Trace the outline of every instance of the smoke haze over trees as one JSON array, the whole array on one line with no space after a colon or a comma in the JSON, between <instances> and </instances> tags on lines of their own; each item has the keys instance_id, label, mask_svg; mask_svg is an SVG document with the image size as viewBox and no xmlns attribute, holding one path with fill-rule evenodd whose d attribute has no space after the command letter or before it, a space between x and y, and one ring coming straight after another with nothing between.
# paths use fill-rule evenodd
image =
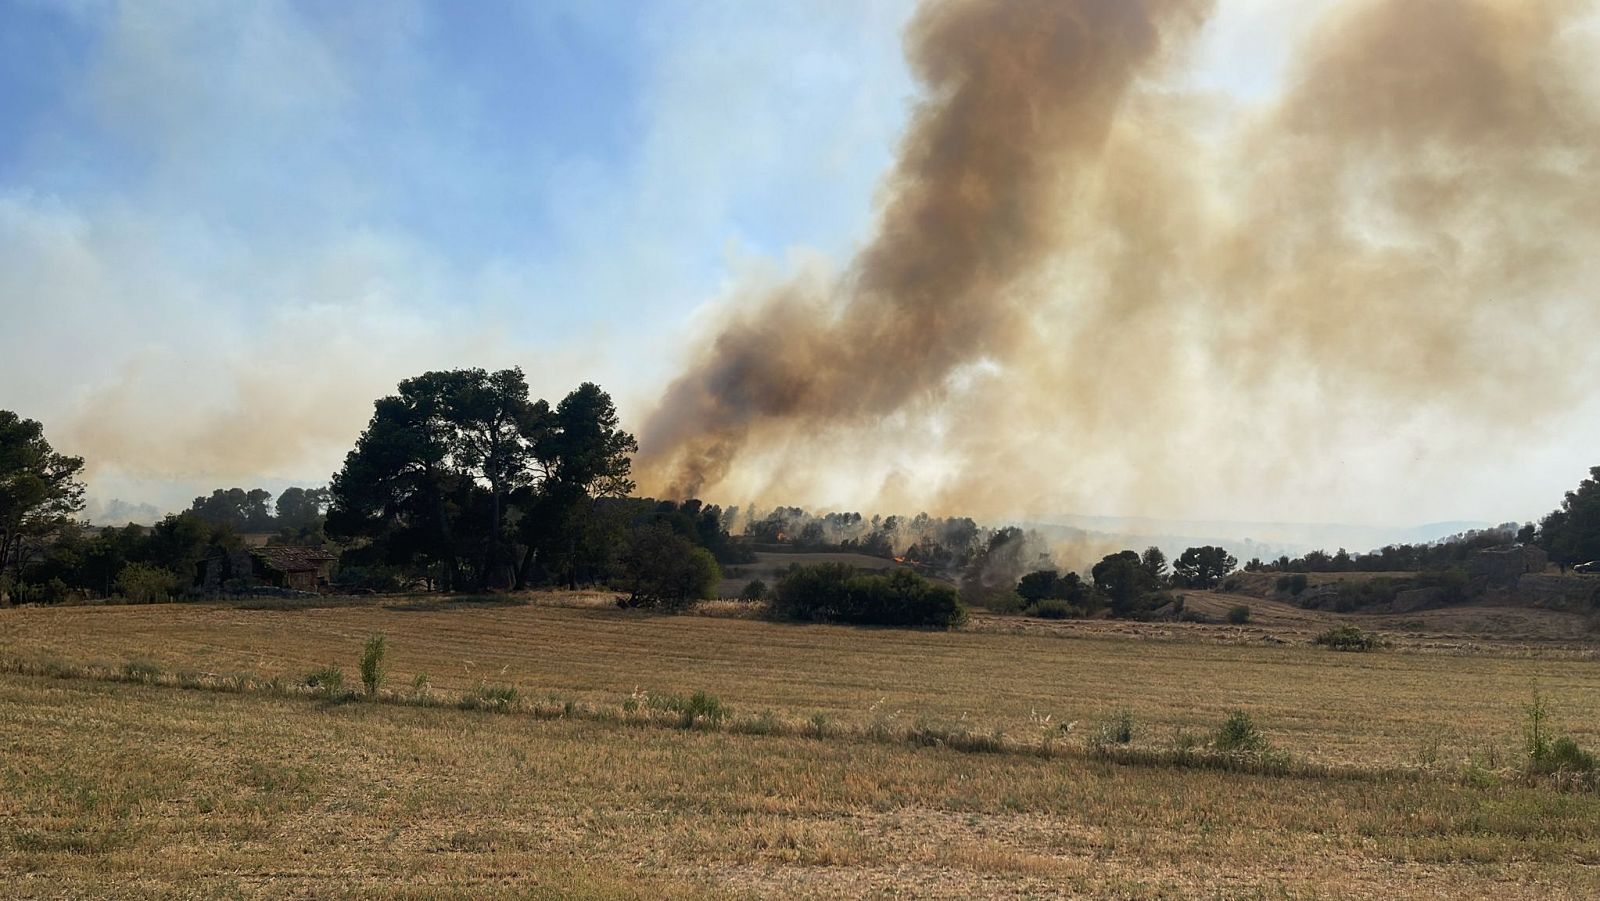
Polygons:
<instances>
[{"instance_id":1,"label":"smoke haze over trees","mask_svg":"<svg viewBox=\"0 0 1600 901\"><path fill-rule=\"evenodd\" d=\"M461 17L422 16L412 32L356 42L306 5L276 3L249 16L160 5L117 17L90 3L0 9L20 70L53 73L18 85L18 164L0 182L0 290L16 308L0 347L1 404L52 422L55 440L87 458L90 493L182 509L201 490L320 484L368 419L370 400L418 368L541 361L534 383L545 392L596 377L617 392L624 427L643 438L638 477L647 493L733 502L969 515L987 522L1045 521L1047 512L1294 521L1515 518L1590 464L1570 449L1600 436L1592 298L1597 189L1594 4L1546 0L1058 0L929 0L921 4L835 4L755 11L741 4L653 4L638 17L588 17L624 40L685 22L619 86L597 52L537 83L596 86L582 116L640 127L577 132L485 99L509 84L483 84L534 36L509 24L486 58L452 69L427 53ZM582 178L528 179L580 148ZM415 128L448 112L462 129ZM1212 463L1204 479L1191 475L1196 450Z\"/></svg>"},{"instance_id":2,"label":"smoke haze over trees","mask_svg":"<svg viewBox=\"0 0 1600 901\"><path fill-rule=\"evenodd\" d=\"M1561 0L1356 0L1332 5L1302 36L1282 94L1262 109L1236 110L1185 87L1186 50L1215 11L1207 0L933 1L923 5L905 36L908 61L926 90L883 189L876 236L831 279L808 274L741 294L642 430L644 486L673 494L806 495L834 482L839 457L913 460L863 487L884 501L989 514L1079 505L1109 494L1134 501L1185 496L1188 447L1224 448L1231 459L1253 456L1233 436L1247 431L1279 446L1284 478L1315 451L1296 440L1357 413L1409 423L1433 415L1480 428L1530 422L1582 396L1570 325L1594 319L1584 286L1600 231L1600 106L1588 84L1591 33L1580 29L1586 7ZM1210 384L1227 384L1231 411L1201 401Z\"/></svg>"}]
</instances>

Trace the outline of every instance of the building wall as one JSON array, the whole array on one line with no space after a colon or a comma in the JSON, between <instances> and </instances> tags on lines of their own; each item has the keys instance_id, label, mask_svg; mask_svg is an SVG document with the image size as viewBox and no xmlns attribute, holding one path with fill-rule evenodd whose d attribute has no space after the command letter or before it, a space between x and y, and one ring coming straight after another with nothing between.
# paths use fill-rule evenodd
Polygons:
<instances>
[{"instance_id":1,"label":"building wall","mask_svg":"<svg viewBox=\"0 0 1600 901\"><path fill-rule=\"evenodd\" d=\"M284 575L286 586L291 589L312 592L318 590L318 572L313 570L289 572Z\"/></svg>"}]
</instances>

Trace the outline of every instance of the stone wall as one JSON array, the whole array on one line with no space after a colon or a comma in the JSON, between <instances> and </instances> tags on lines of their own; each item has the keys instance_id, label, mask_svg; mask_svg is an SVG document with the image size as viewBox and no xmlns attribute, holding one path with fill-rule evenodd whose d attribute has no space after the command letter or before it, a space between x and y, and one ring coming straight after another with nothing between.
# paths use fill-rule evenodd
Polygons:
<instances>
[{"instance_id":1,"label":"stone wall","mask_svg":"<svg viewBox=\"0 0 1600 901\"><path fill-rule=\"evenodd\" d=\"M1516 601L1528 606L1578 613L1587 613L1600 607L1600 575L1553 575L1525 574L1518 579L1515 591Z\"/></svg>"},{"instance_id":2,"label":"stone wall","mask_svg":"<svg viewBox=\"0 0 1600 901\"><path fill-rule=\"evenodd\" d=\"M1531 545L1510 545L1475 551L1468 560L1466 567L1469 576L1481 586L1496 587L1509 587L1517 583L1523 575L1543 573L1548 564L1548 556L1543 550Z\"/></svg>"}]
</instances>

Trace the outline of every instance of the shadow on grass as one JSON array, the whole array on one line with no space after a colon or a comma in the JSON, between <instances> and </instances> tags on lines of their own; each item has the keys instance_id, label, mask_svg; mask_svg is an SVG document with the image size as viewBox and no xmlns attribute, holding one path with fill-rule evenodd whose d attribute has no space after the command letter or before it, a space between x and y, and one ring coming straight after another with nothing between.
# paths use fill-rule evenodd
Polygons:
<instances>
[{"instance_id":1,"label":"shadow on grass","mask_svg":"<svg viewBox=\"0 0 1600 901\"><path fill-rule=\"evenodd\" d=\"M531 606L531 601L526 597L503 595L442 595L430 598L411 598L405 602L385 605L386 610L401 612L425 612L430 611L484 609Z\"/></svg>"},{"instance_id":2,"label":"shadow on grass","mask_svg":"<svg viewBox=\"0 0 1600 901\"><path fill-rule=\"evenodd\" d=\"M378 598L370 596L322 595L318 596L288 597L262 596L222 597L219 602L235 609L257 611L289 611L330 608L347 608L376 606Z\"/></svg>"}]
</instances>

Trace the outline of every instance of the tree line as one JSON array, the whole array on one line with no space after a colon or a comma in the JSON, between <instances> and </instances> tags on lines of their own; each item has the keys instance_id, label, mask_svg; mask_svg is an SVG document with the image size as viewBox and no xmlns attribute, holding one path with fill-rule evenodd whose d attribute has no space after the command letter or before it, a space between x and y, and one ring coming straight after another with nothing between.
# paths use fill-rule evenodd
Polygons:
<instances>
[{"instance_id":1,"label":"tree line","mask_svg":"<svg viewBox=\"0 0 1600 901\"><path fill-rule=\"evenodd\" d=\"M637 605L674 604L713 593L723 562L738 562L748 554L730 541L722 508L693 500L678 502L632 497L631 456L638 448L633 436L622 430L610 395L586 382L555 404L532 398L521 370L464 369L423 374L400 383L395 394L375 401L373 416L327 488L287 488L275 501L266 489L218 488L150 527L95 528L74 518L84 508L83 460L55 452L37 422L0 410L0 597L26 601L60 601L75 596L162 596L194 589L206 559L243 549L245 533L274 532L269 543L325 545L339 552L338 588L474 590L599 583L623 587Z\"/></svg>"},{"instance_id":2,"label":"tree line","mask_svg":"<svg viewBox=\"0 0 1600 901\"><path fill-rule=\"evenodd\" d=\"M751 560L751 548L772 543L890 556L959 585L962 601L993 607L1019 605L1072 615L1141 616L1172 603L1171 588L1211 587L1237 564L1221 547L1190 548L1170 563L1155 549L1111 553L1084 574L1059 574L1040 535L1017 527L987 529L966 517L815 515L793 506L761 511L635 497L630 463L638 443L620 425L610 395L586 382L554 404L532 398L522 370L461 369L422 373L375 402L371 419L327 487L291 487L273 500L265 489L219 488L151 527L93 528L75 519L84 506L83 460L51 448L40 423L0 410L0 596L28 601L111 595L138 583L190 587L207 557L241 548L243 532L272 532L274 543L327 545L339 551L339 584L345 588L474 590L606 583L628 592L628 604L673 606L711 592L724 566ZM1600 466L1538 524L1508 524L1426 544L1396 544L1365 554L1311 552L1299 558L1247 562L1245 570L1426 572L1456 567L1476 550L1513 541L1537 544L1562 566L1600 559Z\"/></svg>"},{"instance_id":3,"label":"tree line","mask_svg":"<svg viewBox=\"0 0 1600 901\"><path fill-rule=\"evenodd\" d=\"M1189 547L1170 566L1165 553L1153 545L1141 553L1130 549L1107 555L1090 569L1087 579L1075 572L1063 573L1049 566L1023 575L1012 590L988 597L988 605L1048 618L1077 618L1097 615L1103 611L1114 618L1144 618L1166 611L1174 615L1182 612L1182 599L1172 593L1172 589L1213 589L1238 567L1236 558L1219 546Z\"/></svg>"}]
</instances>

